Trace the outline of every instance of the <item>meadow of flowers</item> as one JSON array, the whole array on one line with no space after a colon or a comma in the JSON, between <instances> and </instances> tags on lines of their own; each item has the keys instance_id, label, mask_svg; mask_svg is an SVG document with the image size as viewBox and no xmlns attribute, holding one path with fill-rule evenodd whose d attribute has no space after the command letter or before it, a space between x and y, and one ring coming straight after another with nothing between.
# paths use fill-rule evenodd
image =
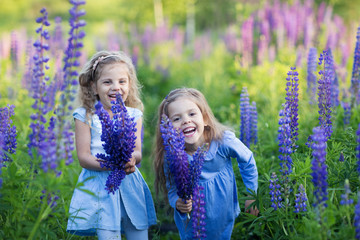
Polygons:
<instances>
[{"instance_id":1,"label":"meadow of flowers","mask_svg":"<svg viewBox=\"0 0 360 240\"><path fill-rule=\"evenodd\" d=\"M153 184L155 175L152 166L152 154L157 106L171 89L183 86L194 87L203 92L218 119L235 130L237 135L254 153L259 173L259 188L257 193L246 194L235 160L234 166L242 211L245 199L254 198L260 212L257 218L243 211L236 221L232 239L360 239L360 26L358 22L346 23L325 4L316 5L310 0L291 4L274 1L263 6L248 17L221 30L198 33L191 42L186 41L186 35L182 27L165 24L157 27L150 25L143 29L132 25L121 28L110 22L105 23L99 32L86 26L85 0L69 0L68 20L64 21L59 17L49 19L46 7L39 9L35 29L18 29L0 34L0 239L96 239L88 237L78 237L66 233L69 206L74 187L88 192L77 180L80 168L74 147L74 128L71 113L76 106L77 77L86 59L98 50L123 50L132 56L142 87L142 97L145 107L144 117L143 160L139 168L153 194L159 223L148 231L152 239L179 239L172 217L172 210L162 196L156 196Z\"/></svg>"}]
</instances>

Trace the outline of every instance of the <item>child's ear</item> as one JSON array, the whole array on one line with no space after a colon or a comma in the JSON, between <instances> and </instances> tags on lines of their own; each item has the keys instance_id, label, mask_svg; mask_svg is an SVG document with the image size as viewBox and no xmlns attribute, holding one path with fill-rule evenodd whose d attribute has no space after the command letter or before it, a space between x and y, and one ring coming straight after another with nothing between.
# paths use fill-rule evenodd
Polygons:
<instances>
[{"instance_id":1,"label":"child's ear","mask_svg":"<svg viewBox=\"0 0 360 240\"><path fill-rule=\"evenodd\" d=\"M209 116L205 115L203 117L204 122L204 126L208 126L208 121L209 123L208 118L208 117Z\"/></svg>"}]
</instances>

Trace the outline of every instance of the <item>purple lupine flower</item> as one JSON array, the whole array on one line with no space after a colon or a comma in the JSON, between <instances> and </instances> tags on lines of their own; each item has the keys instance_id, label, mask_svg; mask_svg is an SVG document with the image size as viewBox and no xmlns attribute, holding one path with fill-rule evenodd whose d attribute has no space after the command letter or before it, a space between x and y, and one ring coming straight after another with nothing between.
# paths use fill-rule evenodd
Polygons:
<instances>
[{"instance_id":1,"label":"purple lupine flower","mask_svg":"<svg viewBox=\"0 0 360 240\"><path fill-rule=\"evenodd\" d=\"M305 189L302 184L300 184L298 189L298 193L294 195L296 196L295 203L295 208L294 212L297 213L302 212L306 212L307 210L307 205L306 203L308 199L306 194Z\"/></svg>"},{"instance_id":2,"label":"purple lupine flower","mask_svg":"<svg viewBox=\"0 0 360 240\"><path fill-rule=\"evenodd\" d=\"M336 74L335 69L334 62L331 49L326 50L326 58L325 56L324 66L325 72L323 73L327 76L323 76L327 78L328 78L330 90L330 95L331 107L335 107L339 105L339 87L338 78Z\"/></svg>"},{"instance_id":3,"label":"purple lupine flower","mask_svg":"<svg viewBox=\"0 0 360 240\"><path fill-rule=\"evenodd\" d=\"M349 194L351 193L349 181L350 180L346 179L344 184L344 188L345 190L344 194L341 195L341 199L342 199L340 202L341 205L349 205L353 204L353 199L349 199Z\"/></svg>"},{"instance_id":4,"label":"purple lupine flower","mask_svg":"<svg viewBox=\"0 0 360 240\"><path fill-rule=\"evenodd\" d=\"M47 42L50 38L49 32L46 28L51 24L48 21L48 14L45 8L40 11L42 15L35 21L41 25L36 31L39 35L39 39L32 45L35 47L35 53L33 57L35 65L33 69L31 90L32 96L35 101L32 107L36 112L31 116L32 123L31 121L30 127L32 131L29 136L28 151L29 155L33 158L33 149L37 150L38 154L41 158L42 163L40 165L44 172L46 172L50 169L56 171L57 163L58 159L53 154L53 150L56 145L54 141L54 136L55 118L51 119L47 128L45 126L47 122L45 115L53 109L55 100L55 89L54 84L48 84L49 77L45 75L45 70L49 69L48 64L49 58L45 56L45 51L49 51L49 46Z\"/></svg>"},{"instance_id":5,"label":"purple lupine flower","mask_svg":"<svg viewBox=\"0 0 360 240\"><path fill-rule=\"evenodd\" d=\"M189 172L189 164L187 156L185 150L185 142L183 133L174 129L171 122L167 117L168 116L163 116L162 121L161 119L160 129L166 154L165 156L169 167L169 170L174 181L177 189L177 193L179 197L185 200L189 200L192 194L189 190L188 186L190 185Z\"/></svg>"},{"instance_id":6,"label":"purple lupine flower","mask_svg":"<svg viewBox=\"0 0 360 240\"><path fill-rule=\"evenodd\" d=\"M57 201L59 198L59 196L53 192L51 192L51 193L45 190L41 190L43 195L40 196L41 203L44 198L45 198L47 202L48 205L50 205L50 208L55 208L57 205Z\"/></svg>"},{"instance_id":7,"label":"purple lupine flower","mask_svg":"<svg viewBox=\"0 0 360 240\"><path fill-rule=\"evenodd\" d=\"M351 105L347 102L341 102L342 108L343 106L344 114L343 120L344 124L344 125L348 125L350 124L351 112Z\"/></svg>"},{"instance_id":8,"label":"purple lupine flower","mask_svg":"<svg viewBox=\"0 0 360 240\"><path fill-rule=\"evenodd\" d=\"M242 61L243 59L242 65L247 66L248 66L252 65L253 61L253 48L254 40L253 42L254 24L254 17L252 14L248 19L244 21L241 27L241 31L242 35L241 38L243 45L242 51L243 57Z\"/></svg>"},{"instance_id":9,"label":"purple lupine flower","mask_svg":"<svg viewBox=\"0 0 360 240\"><path fill-rule=\"evenodd\" d=\"M60 159L57 158L56 151L56 138L55 131L54 131L56 123L56 119L55 117L51 117L49 122L49 126L43 134L44 138L44 141L39 142L38 148L42 150L38 152L40 153L39 154L42 158L41 167L45 173L49 171L49 169L53 171L59 176L61 172L56 170Z\"/></svg>"},{"instance_id":10,"label":"purple lupine flower","mask_svg":"<svg viewBox=\"0 0 360 240\"><path fill-rule=\"evenodd\" d=\"M258 115L257 111L256 102L253 101L251 106L250 106L251 124L251 128L250 133L251 137L250 141L254 144L257 144L258 138Z\"/></svg>"},{"instance_id":11,"label":"purple lupine flower","mask_svg":"<svg viewBox=\"0 0 360 240\"><path fill-rule=\"evenodd\" d=\"M309 51L307 62L307 93L309 94L310 98L310 104L311 104L315 103L316 99L317 84L316 79L317 79L315 74L317 67L317 49L315 48L310 48Z\"/></svg>"},{"instance_id":12,"label":"purple lupine flower","mask_svg":"<svg viewBox=\"0 0 360 240\"><path fill-rule=\"evenodd\" d=\"M85 0L70 0L70 3L74 6L69 10L70 16L69 23L71 28L69 32L69 36L67 48L65 52L64 65L63 72L64 70L64 84L62 88L66 93L76 91L70 88L77 85L77 79L78 73L76 70L80 65L78 59L81 55L80 49L83 47L83 43L81 41L85 36L85 32L80 29L87 25L85 21L79 18L85 15L85 10L79 8L79 6L85 4Z\"/></svg>"},{"instance_id":13,"label":"purple lupine flower","mask_svg":"<svg viewBox=\"0 0 360 240\"><path fill-rule=\"evenodd\" d=\"M242 91L240 95L240 116L241 114L240 121L240 140L248 147L250 147L251 135L251 116L249 100L249 95L246 87L243 87Z\"/></svg>"},{"instance_id":14,"label":"purple lupine flower","mask_svg":"<svg viewBox=\"0 0 360 240\"><path fill-rule=\"evenodd\" d=\"M291 155L293 152L293 145L291 137L291 120L290 115L291 117L290 108L286 106L288 105L284 103L284 109L281 109L279 114L280 118L279 120L278 139L279 151L280 155L279 156L281 169L280 171L284 176L288 176L292 171L292 160Z\"/></svg>"},{"instance_id":15,"label":"purple lupine flower","mask_svg":"<svg viewBox=\"0 0 360 240\"><path fill-rule=\"evenodd\" d=\"M360 122L356 133L357 135L357 142L358 144L356 148L356 152L357 152L356 156L358 160L358 167L357 169L360 175Z\"/></svg>"},{"instance_id":16,"label":"purple lupine flower","mask_svg":"<svg viewBox=\"0 0 360 240\"><path fill-rule=\"evenodd\" d=\"M360 28L359 26L357 30L356 43L354 53L354 57L352 73L351 80L351 86L350 91L352 95L352 105L357 104L359 103L360 99Z\"/></svg>"},{"instance_id":17,"label":"purple lupine flower","mask_svg":"<svg viewBox=\"0 0 360 240\"><path fill-rule=\"evenodd\" d=\"M206 217L205 202L204 200L205 196L203 192L203 188L202 186L198 186L194 188L193 195L193 200L192 198L193 203L192 205L193 207L191 215L192 215L191 220L192 220L193 234L193 238L191 239L206 239L206 228L205 230L206 223L205 221Z\"/></svg>"},{"instance_id":18,"label":"purple lupine flower","mask_svg":"<svg viewBox=\"0 0 360 240\"><path fill-rule=\"evenodd\" d=\"M66 49L64 55L63 64L64 62L63 71L63 79L58 79L61 87L58 87L62 92L60 96L60 103L58 109L56 109L57 123L56 131L57 133L57 154L59 159L64 159L67 165L73 162L72 152L74 149L74 143L71 123L69 120L69 115L72 109L72 103L76 89L78 73L77 69L80 65L79 59L82 54L80 50L83 46L82 40L85 36L85 33L82 29L87 23L79 18L85 15L85 11L83 9L79 9L80 6L85 4L85 0L70 0L70 3L73 5L69 12L71 16L69 20L70 30Z\"/></svg>"},{"instance_id":19,"label":"purple lupine flower","mask_svg":"<svg viewBox=\"0 0 360 240\"><path fill-rule=\"evenodd\" d=\"M5 136L1 134L0 137L0 189L2 186L3 181L1 177L2 173L2 167L4 166L3 163L2 157L3 153L3 149L5 145L5 139L4 141Z\"/></svg>"},{"instance_id":20,"label":"purple lupine flower","mask_svg":"<svg viewBox=\"0 0 360 240\"><path fill-rule=\"evenodd\" d=\"M133 118L129 116L121 96L118 92L116 95L116 101L114 101L111 109L114 115L111 121L109 114L102 106L100 100L95 106L95 112L98 116L101 122L102 128L101 140L104 142L103 147L106 154L95 154L98 159L99 157L100 167L112 170L107 178L105 190L114 194L118 189L122 180L126 177L125 168L125 164L130 161L134 150L136 137L135 133L137 129Z\"/></svg>"},{"instance_id":21,"label":"purple lupine flower","mask_svg":"<svg viewBox=\"0 0 360 240\"><path fill-rule=\"evenodd\" d=\"M25 73L23 74L22 81L22 87L26 88L29 92L31 94L30 89L31 91L32 73L32 69L33 61L34 61L32 57L33 53L33 49L32 42L29 38L29 40L27 40L26 45L26 67Z\"/></svg>"},{"instance_id":22,"label":"purple lupine flower","mask_svg":"<svg viewBox=\"0 0 360 240\"><path fill-rule=\"evenodd\" d=\"M193 159L189 162L188 157L185 151L185 141L183 133L175 129L168 117L165 114L162 118L160 126L160 131L162 135L165 152L165 156L169 170L176 186L178 196L186 201L192 196L193 206L192 216L193 236L194 239L200 239L206 237L205 230L205 209L204 194L202 193L203 189L199 184L199 180L206 152L206 145L199 147L192 157Z\"/></svg>"},{"instance_id":23,"label":"purple lupine flower","mask_svg":"<svg viewBox=\"0 0 360 240\"><path fill-rule=\"evenodd\" d=\"M344 156L343 152L341 152L339 157L339 161L342 162L344 162L345 158L344 160Z\"/></svg>"},{"instance_id":24,"label":"purple lupine flower","mask_svg":"<svg viewBox=\"0 0 360 240\"><path fill-rule=\"evenodd\" d=\"M312 156L313 154L312 166L311 168L313 172L311 174L313 178L312 181L314 185L315 191L314 189L314 193L316 200L314 204L315 206L322 205L325 207L327 206L325 202L328 199L327 194L327 166L325 162L326 158L326 146L327 138L326 140L325 130L320 127L314 127L312 138L314 142L311 146L313 150Z\"/></svg>"},{"instance_id":25,"label":"purple lupine flower","mask_svg":"<svg viewBox=\"0 0 360 240\"><path fill-rule=\"evenodd\" d=\"M356 205L355 206L354 223L354 225L356 233L355 235L356 239L360 240L360 192L358 192L358 201Z\"/></svg>"},{"instance_id":26,"label":"purple lupine flower","mask_svg":"<svg viewBox=\"0 0 360 240\"><path fill-rule=\"evenodd\" d=\"M11 33L11 41L10 56L12 65L12 69L15 73L17 71L18 67L19 58L19 54L18 39L16 34L13 30Z\"/></svg>"},{"instance_id":27,"label":"purple lupine flower","mask_svg":"<svg viewBox=\"0 0 360 240\"><path fill-rule=\"evenodd\" d=\"M324 131L327 140L329 140L331 136L332 132L332 126L331 117L332 109L331 111L332 106L331 95L331 84L334 72L332 67L333 65L332 61L331 52L327 51L323 51L320 55L319 61L319 65L324 64L323 70L320 70L319 73L320 77L318 81L318 98L319 116L320 126Z\"/></svg>"},{"instance_id":28,"label":"purple lupine flower","mask_svg":"<svg viewBox=\"0 0 360 240\"><path fill-rule=\"evenodd\" d=\"M8 105L7 107L1 108L0 109L0 133L1 137L0 158L0 167L5 166L4 162L11 161L11 160L8 156L8 154L12 154L16 153L17 143L16 138L17 136L16 127L13 123L11 117L15 114L14 109L14 105Z\"/></svg>"},{"instance_id":29,"label":"purple lupine flower","mask_svg":"<svg viewBox=\"0 0 360 240\"><path fill-rule=\"evenodd\" d=\"M270 193L270 198L272 203L271 206L272 207L276 210L279 208L282 208L282 199L280 189L281 187L279 183L278 184L278 179L276 174L277 173L273 172L270 179L270 185L269 183Z\"/></svg>"},{"instance_id":30,"label":"purple lupine flower","mask_svg":"<svg viewBox=\"0 0 360 240\"><path fill-rule=\"evenodd\" d=\"M291 67L291 71L290 71L286 74L289 76L285 79L287 80L286 87L286 94L285 101L286 99L286 104L285 106L289 108L290 114L290 121L291 137L293 152L297 147L296 142L298 139L298 89L299 91L298 84L298 74L295 67Z\"/></svg>"}]
</instances>

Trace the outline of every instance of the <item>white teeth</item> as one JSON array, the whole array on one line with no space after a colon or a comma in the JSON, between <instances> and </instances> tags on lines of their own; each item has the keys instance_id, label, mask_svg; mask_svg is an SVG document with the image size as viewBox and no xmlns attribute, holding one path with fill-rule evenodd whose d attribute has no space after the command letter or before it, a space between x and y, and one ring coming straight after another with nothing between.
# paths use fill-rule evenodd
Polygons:
<instances>
[{"instance_id":1,"label":"white teeth","mask_svg":"<svg viewBox=\"0 0 360 240\"><path fill-rule=\"evenodd\" d=\"M196 130L194 129L196 128L190 128L192 129L187 129L183 131L185 135L186 134L190 133Z\"/></svg>"}]
</instances>

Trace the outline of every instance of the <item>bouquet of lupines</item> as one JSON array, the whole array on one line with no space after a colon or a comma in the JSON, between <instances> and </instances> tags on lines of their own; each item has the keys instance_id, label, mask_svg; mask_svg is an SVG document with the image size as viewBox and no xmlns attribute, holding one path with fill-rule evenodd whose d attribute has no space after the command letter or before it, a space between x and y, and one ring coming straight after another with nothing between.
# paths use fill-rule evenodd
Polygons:
<instances>
[{"instance_id":1,"label":"bouquet of lupines","mask_svg":"<svg viewBox=\"0 0 360 240\"><path fill-rule=\"evenodd\" d=\"M132 119L129 115L120 94L116 94L116 101L112 102L113 119L111 120L108 112L104 109L99 101L95 106L95 112L98 116L101 122L102 128L101 140L104 142L103 146L106 154L96 154L96 157L99 158L100 164L101 167L111 170L106 182L105 190L114 194L119 187L126 175L125 170L125 164L130 161L135 147L135 142L136 138L135 134L136 130L136 124L133 117Z\"/></svg>"},{"instance_id":2,"label":"bouquet of lupines","mask_svg":"<svg viewBox=\"0 0 360 240\"><path fill-rule=\"evenodd\" d=\"M185 149L185 138L182 132L175 129L167 116L163 115L160 126L160 131L162 135L165 151L165 156L171 176L176 186L178 196L186 201L192 198L193 206L192 216L193 234L194 239L198 239L206 237L205 233L205 210L204 194L199 192L203 188L198 184L202 168L206 149L206 145L199 147L193 156L193 160L189 162Z\"/></svg>"}]
</instances>

